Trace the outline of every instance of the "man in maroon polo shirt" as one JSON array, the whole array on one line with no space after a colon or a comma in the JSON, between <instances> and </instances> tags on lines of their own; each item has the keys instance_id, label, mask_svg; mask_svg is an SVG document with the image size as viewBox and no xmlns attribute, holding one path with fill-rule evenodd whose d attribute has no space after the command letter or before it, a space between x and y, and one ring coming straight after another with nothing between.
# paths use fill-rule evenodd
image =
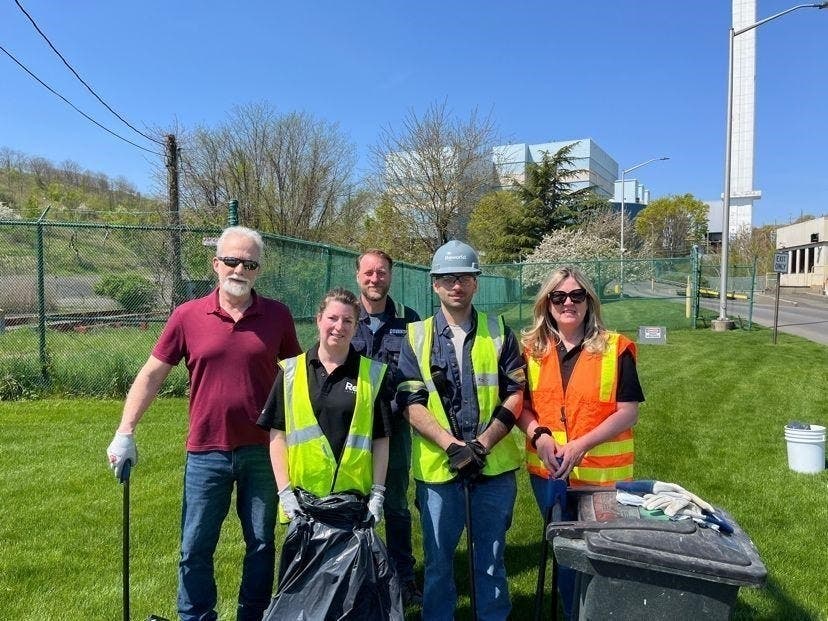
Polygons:
<instances>
[{"instance_id":1,"label":"man in maroon polo shirt","mask_svg":"<svg viewBox=\"0 0 828 621\"><path fill-rule=\"evenodd\" d=\"M216 255L212 261L220 285L206 296L186 303L174 310L148 360L138 374L126 398L120 425L107 451L110 465L119 477L125 460L138 461L133 431L173 367L184 359L190 378L189 426L182 513L181 555L179 565L178 609L181 621L218 619L215 610L217 595L212 562L223 520L228 513L234 484L237 492L237 509L246 546L236 619L260 621L272 595L275 562L274 535L276 504L275 484L268 454L269 433L255 424L276 375L277 361L301 353L290 311L284 304L258 295L253 289L263 249L262 237L254 230L243 227L230 227L218 238Z\"/></svg>"}]
</instances>

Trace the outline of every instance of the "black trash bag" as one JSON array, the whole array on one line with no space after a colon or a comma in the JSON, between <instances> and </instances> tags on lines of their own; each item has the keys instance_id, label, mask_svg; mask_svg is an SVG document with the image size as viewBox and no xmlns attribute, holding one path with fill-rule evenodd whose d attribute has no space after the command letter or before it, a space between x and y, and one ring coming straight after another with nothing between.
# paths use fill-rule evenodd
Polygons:
<instances>
[{"instance_id":1,"label":"black trash bag","mask_svg":"<svg viewBox=\"0 0 828 621\"><path fill-rule=\"evenodd\" d=\"M279 587L262 621L384 620L402 621L404 617L400 587L384 544L373 530L373 518L367 513L366 498L357 494L340 493L321 498L297 488L299 503L306 516L292 519L282 550L279 572Z\"/></svg>"}]
</instances>

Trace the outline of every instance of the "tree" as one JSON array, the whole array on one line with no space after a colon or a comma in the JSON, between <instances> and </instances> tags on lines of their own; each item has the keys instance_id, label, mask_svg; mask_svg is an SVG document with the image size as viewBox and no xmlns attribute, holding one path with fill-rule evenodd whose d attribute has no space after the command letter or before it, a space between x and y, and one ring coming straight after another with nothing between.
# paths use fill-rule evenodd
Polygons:
<instances>
[{"instance_id":1,"label":"tree","mask_svg":"<svg viewBox=\"0 0 828 621\"><path fill-rule=\"evenodd\" d=\"M571 207L575 220L578 225L588 222L594 222L615 219L619 225L619 234L620 232L620 218L612 210L609 198L600 195L591 188L587 188L571 195ZM625 217L629 215L625 212Z\"/></svg>"},{"instance_id":2,"label":"tree","mask_svg":"<svg viewBox=\"0 0 828 621\"><path fill-rule=\"evenodd\" d=\"M360 248L378 248L384 250L396 260L419 264L429 264L433 252L432 248L426 245L418 234L408 228L407 221L401 218L398 210L388 196L383 196L374 211L365 218L363 235Z\"/></svg>"},{"instance_id":3,"label":"tree","mask_svg":"<svg viewBox=\"0 0 828 621\"><path fill-rule=\"evenodd\" d=\"M372 152L379 192L388 195L398 215L427 247L433 251L451 238L462 237L471 211L482 195L492 186L493 170L491 151L494 141L495 130L490 116L481 117L473 110L466 121L452 115L444 102L440 104L432 104L421 117L411 110L403 121L399 130L388 127L381 130L379 139Z\"/></svg>"},{"instance_id":4,"label":"tree","mask_svg":"<svg viewBox=\"0 0 828 621\"><path fill-rule=\"evenodd\" d=\"M523 221L515 223L513 245L523 252L532 251L549 231L576 224L578 220L576 209L586 194L593 192L591 187L573 190L574 179L586 172L575 167L575 158L570 154L578 143L574 142L561 148L553 154L543 152L541 162L527 164L525 180L521 183L517 181L513 182L524 205Z\"/></svg>"},{"instance_id":5,"label":"tree","mask_svg":"<svg viewBox=\"0 0 828 621\"><path fill-rule=\"evenodd\" d=\"M689 193L680 196L672 195L654 200L638 214L634 222L635 231L651 245L655 253L662 256L684 256L693 244L702 244L706 239L708 223L707 215L708 209L706 204Z\"/></svg>"},{"instance_id":6,"label":"tree","mask_svg":"<svg viewBox=\"0 0 828 621\"><path fill-rule=\"evenodd\" d=\"M515 251L511 235L513 223L521 221L523 206L516 192L507 190L499 190L484 195L478 203L471 215L468 226L468 234L470 243L484 256L487 263L503 263L515 261L521 257Z\"/></svg>"},{"instance_id":7,"label":"tree","mask_svg":"<svg viewBox=\"0 0 828 621\"><path fill-rule=\"evenodd\" d=\"M265 231L324 242L324 231L354 205L349 199L353 194L352 179L356 159L354 146L335 124L316 119L305 113L277 114L268 104L251 104L235 108L223 125L213 129L201 127L185 138L182 156L181 193L182 208L197 216L198 221L210 223L223 222L229 200L238 199L240 221L246 225Z\"/></svg>"},{"instance_id":8,"label":"tree","mask_svg":"<svg viewBox=\"0 0 828 621\"><path fill-rule=\"evenodd\" d=\"M766 225L750 230L745 226L731 239L730 244L729 259L732 264L748 265L756 261L758 274L773 272L774 255L776 251L776 233L777 225Z\"/></svg>"}]
</instances>

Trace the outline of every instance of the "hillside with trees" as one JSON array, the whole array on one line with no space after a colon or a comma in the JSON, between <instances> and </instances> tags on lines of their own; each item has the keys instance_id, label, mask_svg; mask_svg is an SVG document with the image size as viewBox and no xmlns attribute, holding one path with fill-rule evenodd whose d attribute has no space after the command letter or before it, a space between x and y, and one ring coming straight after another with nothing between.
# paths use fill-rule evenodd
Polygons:
<instances>
[{"instance_id":1,"label":"hillside with trees","mask_svg":"<svg viewBox=\"0 0 828 621\"><path fill-rule=\"evenodd\" d=\"M159 200L141 194L132 183L121 176L113 179L102 173L86 170L75 162L69 160L56 164L44 158L19 152L3 146L0 150L0 220L35 219L49 206L48 219L53 221L96 222L116 224L161 224L166 222L166 206Z\"/></svg>"}]
</instances>

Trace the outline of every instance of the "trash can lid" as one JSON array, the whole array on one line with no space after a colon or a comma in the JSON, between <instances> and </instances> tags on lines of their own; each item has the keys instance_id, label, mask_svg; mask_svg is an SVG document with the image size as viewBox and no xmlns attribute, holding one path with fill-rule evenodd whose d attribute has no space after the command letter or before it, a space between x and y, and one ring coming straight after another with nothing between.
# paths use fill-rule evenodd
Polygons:
<instances>
[{"instance_id":1,"label":"trash can lid","mask_svg":"<svg viewBox=\"0 0 828 621\"><path fill-rule=\"evenodd\" d=\"M615 491L582 495L579 500L580 535L585 544L584 554L588 558L663 572L689 576L737 585L760 585L765 582L767 571L753 543L729 514L722 512L727 520L734 525L734 534L726 535L710 528L701 527L691 520L673 521L652 520L645 517L630 518L629 506L618 514L618 519L608 519L606 507L615 500ZM550 534L556 533L569 537L565 532L550 525ZM602 520L596 520L596 508ZM589 527L583 528L584 523L590 523Z\"/></svg>"}]
</instances>

